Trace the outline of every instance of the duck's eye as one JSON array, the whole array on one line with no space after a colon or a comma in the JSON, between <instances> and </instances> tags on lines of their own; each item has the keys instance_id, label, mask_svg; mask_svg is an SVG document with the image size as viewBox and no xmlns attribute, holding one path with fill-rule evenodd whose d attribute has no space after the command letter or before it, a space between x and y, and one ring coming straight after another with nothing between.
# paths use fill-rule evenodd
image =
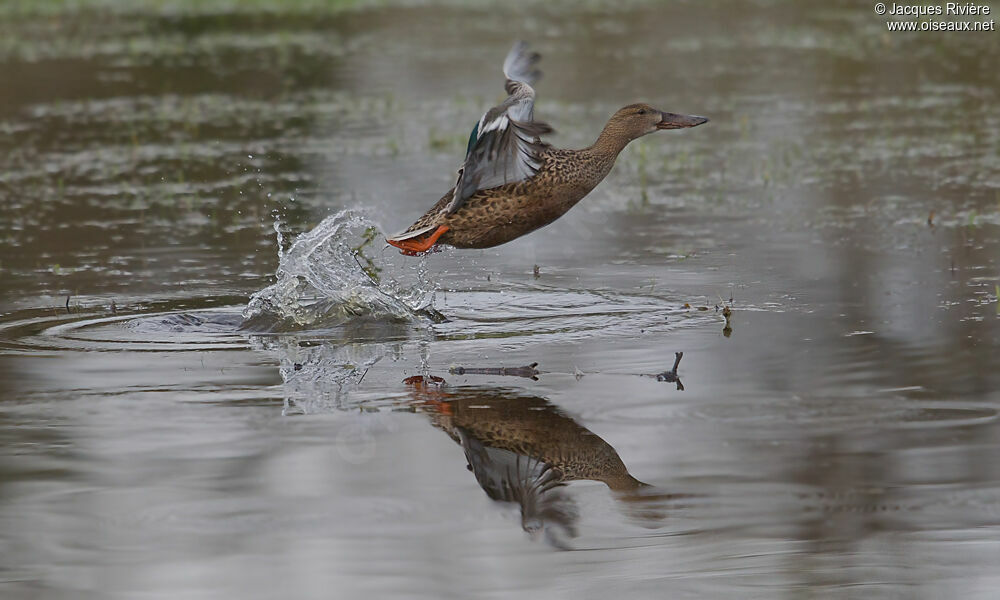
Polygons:
<instances>
[{"instance_id":1,"label":"duck's eye","mask_svg":"<svg viewBox=\"0 0 1000 600\"><path fill-rule=\"evenodd\" d=\"M638 113L639 115L643 115L646 114L646 110L644 109L639 109Z\"/></svg>"}]
</instances>

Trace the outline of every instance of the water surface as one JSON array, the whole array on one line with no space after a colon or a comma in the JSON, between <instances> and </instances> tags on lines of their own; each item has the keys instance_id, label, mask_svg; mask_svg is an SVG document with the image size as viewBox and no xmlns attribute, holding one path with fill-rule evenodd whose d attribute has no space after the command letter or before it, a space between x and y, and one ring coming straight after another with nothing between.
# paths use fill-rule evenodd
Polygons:
<instances>
[{"instance_id":1,"label":"water surface","mask_svg":"<svg viewBox=\"0 0 1000 600\"><path fill-rule=\"evenodd\" d=\"M850 3L617 3L367 5L343 8L296 2L274 6L212 3L151 9L8 6L0 11L0 535L0 588L5 598L166 597L608 597L993 597L1000 560L1000 356L1000 124L997 34L888 35L869 7ZM514 36L529 39L544 56L536 115L555 126L557 146L586 146L616 107L636 100L713 119L701 128L647 136L627 149L608 181L558 223L500 248L405 259L376 239L354 256L368 226L392 233L406 226L449 187L472 122L502 95L499 65ZM538 362L538 378L450 373L452 367L519 367ZM649 377L670 369L681 351L678 384Z\"/></svg>"}]
</instances>

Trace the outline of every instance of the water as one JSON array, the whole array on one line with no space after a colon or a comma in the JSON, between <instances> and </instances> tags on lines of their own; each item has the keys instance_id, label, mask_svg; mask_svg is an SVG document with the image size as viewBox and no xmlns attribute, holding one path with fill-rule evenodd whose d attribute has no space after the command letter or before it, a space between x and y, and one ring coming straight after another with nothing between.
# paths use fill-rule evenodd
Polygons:
<instances>
[{"instance_id":1,"label":"water","mask_svg":"<svg viewBox=\"0 0 1000 600\"><path fill-rule=\"evenodd\" d=\"M388 265L364 254L365 247L380 237L377 226L358 215L346 211L327 218L313 230L298 237L287 252L281 247L283 240L279 221L275 223L279 247L279 263L275 283L253 294L243 314L243 328L250 330L284 331L315 330L331 326L355 324L364 321L401 321L414 320L432 304L431 290L417 284L406 287L383 273Z\"/></svg>"},{"instance_id":2,"label":"water","mask_svg":"<svg viewBox=\"0 0 1000 600\"><path fill-rule=\"evenodd\" d=\"M17 3L0 11L0 277L0 589L4 598L271 597L738 597L993 598L1000 559L1000 374L997 351L1000 332L1000 124L996 34L888 35L869 8L852 3L617 3L365 5L338 9L295 0L281 5L179 2L168 11ZM557 128L556 145L585 146L616 107L636 100L713 119L706 127L649 136L630 146L606 183L555 225L499 248L403 258L368 231L398 232L450 186L471 123L500 95L499 66L515 31L544 53L537 114ZM538 378L453 373L453 367L519 367L538 362ZM650 377L671 368L677 351L682 385Z\"/></svg>"}]
</instances>

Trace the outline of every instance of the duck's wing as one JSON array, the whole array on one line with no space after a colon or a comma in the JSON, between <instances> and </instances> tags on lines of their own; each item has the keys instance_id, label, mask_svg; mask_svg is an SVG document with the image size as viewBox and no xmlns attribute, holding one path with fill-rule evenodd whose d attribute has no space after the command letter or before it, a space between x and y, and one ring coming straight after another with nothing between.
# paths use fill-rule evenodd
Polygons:
<instances>
[{"instance_id":1,"label":"duck's wing","mask_svg":"<svg viewBox=\"0 0 1000 600\"><path fill-rule=\"evenodd\" d=\"M523 529L533 537L543 532L548 541L558 547L567 547L567 539L577 536L576 524L578 513L575 503L561 490L564 486L560 472L550 465L536 458L515 453L509 450L487 446L462 427L457 426L456 430L471 470L482 488L491 499L502 502L512 502L520 505Z\"/></svg>"},{"instance_id":2,"label":"duck's wing","mask_svg":"<svg viewBox=\"0 0 1000 600\"><path fill-rule=\"evenodd\" d=\"M445 210L446 214L453 214L477 191L525 180L535 175L542 164L541 152L548 146L539 140L541 135L552 132L551 126L533 119L535 92L531 85L541 74L536 65L540 57L537 53L529 52L527 43L520 41L515 43L505 60L503 68L506 79L505 87L508 97L504 102L486 112L472 131L465 160L459 171L453 196Z\"/></svg>"}]
</instances>

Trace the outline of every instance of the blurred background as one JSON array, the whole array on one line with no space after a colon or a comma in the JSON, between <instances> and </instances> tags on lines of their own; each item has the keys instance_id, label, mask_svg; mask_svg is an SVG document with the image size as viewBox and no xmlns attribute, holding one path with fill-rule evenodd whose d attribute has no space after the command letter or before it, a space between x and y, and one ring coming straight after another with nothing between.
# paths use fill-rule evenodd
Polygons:
<instances>
[{"instance_id":1,"label":"blurred background","mask_svg":"<svg viewBox=\"0 0 1000 600\"><path fill-rule=\"evenodd\" d=\"M0 591L5 598L354 596L525 597L822 597L993 598L1000 561L1000 355L1000 33L983 32L891 32L869 2L566 0L527 2L251 0L1 0L0 22ZM402 260L378 238L365 251L387 280L411 278L448 322L372 312L311 330L254 336L237 330L249 296L275 282L280 251L306 231L326 231L345 208L356 212L347 246L357 247L367 226L389 234L405 228L451 186L473 123L504 96L500 65L514 39L527 39L543 56L535 115L557 129L548 141L559 147L586 147L617 107L636 101L712 119L702 127L647 136L626 149L608 180L558 223L502 247ZM496 501L466 468L470 424L445 413L427 419L428 400L400 382L430 372L448 379L456 406L520 406L499 420L551 414L531 427L600 436L653 492L632 497L590 480L566 487L579 515L572 540L533 540L523 504ZM355 261L306 252L283 275L340 289ZM449 375L449 366L518 366L540 361L540 380ZM678 350L684 389L643 376L668 370ZM937 20L993 20L1000 5L990 14Z\"/></svg>"}]
</instances>

